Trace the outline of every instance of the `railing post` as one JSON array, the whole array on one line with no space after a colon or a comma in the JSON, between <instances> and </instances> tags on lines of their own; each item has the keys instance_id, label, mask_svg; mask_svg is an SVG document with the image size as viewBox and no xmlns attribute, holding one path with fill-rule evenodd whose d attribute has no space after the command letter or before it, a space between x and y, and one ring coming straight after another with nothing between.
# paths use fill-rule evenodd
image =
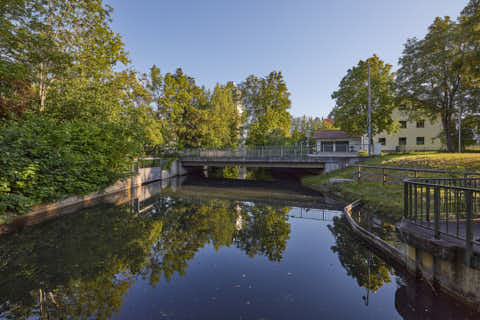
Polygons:
<instances>
[{"instance_id":1,"label":"railing post","mask_svg":"<svg viewBox=\"0 0 480 320\"><path fill-rule=\"evenodd\" d=\"M472 248L473 232L472 209L472 190L465 190L466 212L466 233L465 256L465 264L469 267L471 262Z\"/></svg>"},{"instance_id":2,"label":"railing post","mask_svg":"<svg viewBox=\"0 0 480 320\"><path fill-rule=\"evenodd\" d=\"M408 197L408 190L409 186L408 182L405 181L404 184L404 217L407 218L409 217L408 211L409 213L408 202L409 204Z\"/></svg>"},{"instance_id":3,"label":"railing post","mask_svg":"<svg viewBox=\"0 0 480 320\"><path fill-rule=\"evenodd\" d=\"M440 190L439 186L435 186L434 189L434 235L435 239L440 239Z\"/></svg>"},{"instance_id":4,"label":"railing post","mask_svg":"<svg viewBox=\"0 0 480 320\"><path fill-rule=\"evenodd\" d=\"M412 192L413 187L413 183L409 183L408 194L409 192L409 212L410 218L412 218L416 219L416 216L413 215L413 190Z\"/></svg>"},{"instance_id":5,"label":"railing post","mask_svg":"<svg viewBox=\"0 0 480 320\"><path fill-rule=\"evenodd\" d=\"M412 186L415 188L414 191L414 203L415 201L414 209L415 221L417 221L418 215L418 199L417 195L418 191L418 186L419 185L415 184Z\"/></svg>"},{"instance_id":6,"label":"railing post","mask_svg":"<svg viewBox=\"0 0 480 320\"><path fill-rule=\"evenodd\" d=\"M357 166L357 182L360 182L361 178L361 167L359 166Z\"/></svg>"},{"instance_id":7,"label":"railing post","mask_svg":"<svg viewBox=\"0 0 480 320\"><path fill-rule=\"evenodd\" d=\"M386 175L385 168L382 169L383 175L383 184L387 183L386 182Z\"/></svg>"},{"instance_id":8,"label":"railing post","mask_svg":"<svg viewBox=\"0 0 480 320\"><path fill-rule=\"evenodd\" d=\"M426 189L426 220L429 221L430 221L430 188L427 184Z\"/></svg>"}]
</instances>

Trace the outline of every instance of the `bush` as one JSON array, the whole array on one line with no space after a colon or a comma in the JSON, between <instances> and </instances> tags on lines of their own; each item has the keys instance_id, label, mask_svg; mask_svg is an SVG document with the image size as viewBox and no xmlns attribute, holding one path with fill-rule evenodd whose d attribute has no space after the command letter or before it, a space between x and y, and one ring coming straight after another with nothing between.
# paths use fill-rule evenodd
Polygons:
<instances>
[{"instance_id":1,"label":"bush","mask_svg":"<svg viewBox=\"0 0 480 320\"><path fill-rule=\"evenodd\" d=\"M138 154L140 145L126 126L120 123L78 120L61 122L44 116L30 115L23 120L7 123L0 127L0 214L10 211L17 213L23 213L29 211L33 205L59 200L74 195L83 195L93 192L102 190L120 178L125 177L131 173L131 166L133 157Z\"/></svg>"}]
</instances>

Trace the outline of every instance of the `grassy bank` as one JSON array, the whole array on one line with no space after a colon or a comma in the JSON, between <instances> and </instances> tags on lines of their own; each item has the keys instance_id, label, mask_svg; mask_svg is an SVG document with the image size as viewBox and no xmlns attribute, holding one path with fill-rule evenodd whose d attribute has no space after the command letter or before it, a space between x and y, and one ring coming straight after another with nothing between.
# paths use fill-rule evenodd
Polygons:
<instances>
[{"instance_id":1,"label":"grassy bank","mask_svg":"<svg viewBox=\"0 0 480 320\"><path fill-rule=\"evenodd\" d=\"M303 178L302 183L307 187L324 192L333 197L348 202L355 200L360 199L364 202L368 209L375 213L397 219L401 219L403 212L403 186L372 181L364 181L356 182L354 177L354 167L344 169L335 171L325 174ZM404 168L435 169L445 170L453 172L458 171L480 171L480 153L465 153L461 154L445 153L411 153L398 155L394 154L373 157L362 164ZM329 182L331 178L335 178L354 179L355 180L351 182L335 183Z\"/></svg>"}]
</instances>

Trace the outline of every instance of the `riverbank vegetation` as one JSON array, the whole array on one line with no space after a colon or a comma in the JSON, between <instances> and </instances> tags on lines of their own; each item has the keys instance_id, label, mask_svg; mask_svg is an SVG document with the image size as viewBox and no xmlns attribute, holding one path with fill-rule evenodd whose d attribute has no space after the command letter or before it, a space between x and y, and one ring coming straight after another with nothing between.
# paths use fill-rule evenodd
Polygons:
<instances>
[{"instance_id":1,"label":"riverbank vegetation","mask_svg":"<svg viewBox=\"0 0 480 320\"><path fill-rule=\"evenodd\" d=\"M180 69L164 74L154 65L145 73L137 71L131 66L122 38L111 27L112 8L99 0L74 0L66 2L59 0L4 0L0 12L0 216L9 211L12 215L28 212L33 205L57 200L73 195L82 195L101 190L118 179L130 176L133 161L138 157L189 148L216 148L235 147L242 141L253 145L291 143L289 93L281 72L274 71L264 77L252 75L238 85L231 82L216 85L211 91L197 84L195 79ZM251 129L247 133L242 132L245 125ZM296 140L303 137L297 134Z\"/></svg>"},{"instance_id":2,"label":"riverbank vegetation","mask_svg":"<svg viewBox=\"0 0 480 320\"><path fill-rule=\"evenodd\" d=\"M321 191L335 198L349 202L360 199L372 212L395 219L401 218L403 214L403 186L400 184L383 184L382 180L376 181L357 181L355 175L355 167L349 167L344 169L334 171L317 176L312 176L304 178L301 182L306 186ZM390 154L373 157L361 164L369 165L415 169L436 169L449 171L449 174L454 175L460 171L471 171L480 172L480 153L464 153L460 154L444 153L409 153L407 154ZM351 181L339 182L333 182L336 179L351 179ZM419 173L418 178L426 175Z\"/></svg>"}]
</instances>

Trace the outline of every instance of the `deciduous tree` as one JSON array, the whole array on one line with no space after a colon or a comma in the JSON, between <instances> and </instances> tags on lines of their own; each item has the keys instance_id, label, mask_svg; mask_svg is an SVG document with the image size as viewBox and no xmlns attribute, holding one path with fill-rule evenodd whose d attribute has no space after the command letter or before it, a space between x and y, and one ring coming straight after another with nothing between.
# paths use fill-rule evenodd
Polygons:
<instances>
[{"instance_id":1,"label":"deciduous tree","mask_svg":"<svg viewBox=\"0 0 480 320\"><path fill-rule=\"evenodd\" d=\"M476 100L478 94L471 84L469 70L466 66L464 58L468 51L464 36L456 23L448 17L442 18L437 17L428 32L424 39L419 40L415 38L409 39L405 45L403 55L399 60L399 68L396 81L399 100L404 107L413 115L423 115L435 120L440 117L443 128L444 136L448 152L454 152L456 132L456 119L473 106L472 99Z\"/></svg>"},{"instance_id":2,"label":"deciduous tree","mask_svg":"<svg viewBox=\"0 0 480 320\"><path fill-rule=\"evenodd\" d=\"M249 76L240 86L242 93L242 102L245 107L247 114L247 139L246 143L250 145L263 145L275 143L280 136L287 138L290 133L290 115L288 111L291 105L290 96L281 72L272 71L267 77L259 78L253 75Z\"/></svg>"},{"instance_id":3,"label":"deciduous tree","mask_svg":"<svg viewBox=\"0 0 480 320\"><path fill-rule=\"evenodd\" d=\"M336 103L330 115L335 119L335 125L347 133L354 135L362 135L366 134L368 126L368 65L370 63L371 91L372 127L372 136L383 131L392 132L395 128L395 124L392 118L392 112L395 107L394 90L394 74L391 70L392 66L385 63L375 55L365 61L361 60L356 66L348 70L346 76L341 80L338 90L333 93L332 96Z\"/></svg>"}]
</instances>

